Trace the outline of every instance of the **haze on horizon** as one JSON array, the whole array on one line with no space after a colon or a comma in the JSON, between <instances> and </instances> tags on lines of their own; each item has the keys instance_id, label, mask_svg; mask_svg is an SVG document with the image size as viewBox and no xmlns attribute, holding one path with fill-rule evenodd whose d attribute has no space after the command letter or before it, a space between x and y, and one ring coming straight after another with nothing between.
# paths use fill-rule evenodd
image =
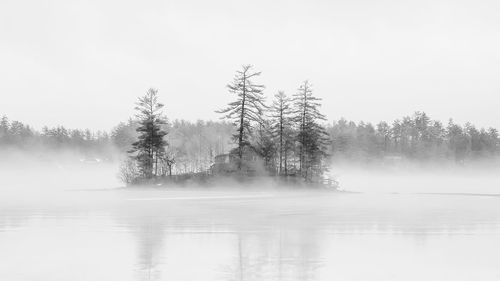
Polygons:
<instances>
[{"instance_id":1,"label":"haze on horizon","mask_svg":"<svg viewBox=\"0 0 500 281\"><path fill-rule=\"evenodd\" d=\"M232 99L225 87L240 66L249 63L263 73L259 81L266 86L266 95L270 98L280 89L291 95L303 80L310 79L317 96L323 98L323 111L331 121L343 117L357 121L390 121L418 110L444 122L451 117L458 123L471 122L481 127L500 127L500 113L497 109L500 89L500 32L500 1L398 1L394 0L378 1L267 1L259 0L248 2L227 0L207 1L184 0L164 1L25 1L4 0L0 4L0 113L36 127L62 125L69 127L108 130L133 115L133 103L150 87L157 88L166 106L166 114L171 119L218 119L215 111Z\"/></svg>"}]
</instances>

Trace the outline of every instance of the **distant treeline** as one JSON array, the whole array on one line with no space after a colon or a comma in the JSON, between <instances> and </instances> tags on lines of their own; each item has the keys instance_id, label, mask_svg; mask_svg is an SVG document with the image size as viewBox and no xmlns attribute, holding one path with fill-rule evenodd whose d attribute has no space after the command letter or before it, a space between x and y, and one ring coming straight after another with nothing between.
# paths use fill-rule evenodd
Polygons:
<instances>
[{"instance_id":1,"label":"distant treeline","mask_svg":"<svg viewBox=\"0 0 500 281\"><path fill-rule=\"evenodd\" d=\"M468 122L462 127L451 120L445 125L439 121L433 120L423 112L417 112L411 116L407 116L390 123L383 121L375 125L363 122L355 122L341 119L325 126L331 140L329 152L333 160L362 161L379 161L406 160L429 161L441 160L461 162L476 160L491 159L500 155L500 146L498 131L494 128L478 128ZM0 148L16 148L26 150L38 149L51 151L63 149L74 150L87 156L111 159L116 156L116 152L124 153L130 149L130 145L137 137L137 122L130 120L119 124L110 132L70 129L60 126L52 128L44 127L40 132L18 121L11 121L4 115L0 121ZM174 167L174 173L196 172L208 169L215 155L226 153L235 146L232 140L233 126L227 122L174 120L166 125L167 137L170 147L170 153L174 154L178 164Z\"/></svg>"},{"instance_id":2,"label":"distant treeline","mask_svg":"<svg viewBox=\"0 0 500 281\"><path fill-rule=\"evenodd\" d=\"M404 117L389 124L383 121L375 125L363 122L358 123L342 119L333 122L326 127L331 139L330 154L333 160L368 161L375 161L399 158L407 160L432 161L437 160L445 160L461 162L471 160L490 159L500 154L499 136L496 128L478 128L469 123L462 126L450 121L445 125L439 121L431 120L425 113L417 112L411 116ZM53 128L44 127L40 132L18 121L11 121L4 115L0 121L0 148L16 148L28 150L39 149L72 149L90 157L112 158L115 152L125 152L130 149L130 145L136 138L137 123L132 120L121 123L110 132L70 129L60 126ZM195 172L207 169L215 156L229 151L234 145L231 140L234 128L227 122L201 121L193 122L182 120L174 120L167 125L166 130L170 132L167 137L171 150L178 162L173 173Z\"/></svg>"},{"instance_id":3,"label":"distant treeline","mask_svg":"<svg viewBox=\"0 0 500 281\"><path fill-rule=\"evenodd\" d=\"M137 138L137 132L138 122L131 119L126 122L119 123L111 132L71 129L60 126L52 128L45 127L40 131L19 121L10 120L5 114L0 120L0 150L13 149L42 152L50 154L58 150L65 150L77 152L83 157L106 159L113 159L124 155L131 149L131 145ZM230 123L224 122L201 121L193 122L182 120L175 120L166 124L164 129L169 132L167 139L170 145L169 154L177 159L177 164L174 169L174 173L181 173L202 171L208 168L216 155L227 153L233 146L230 140L233 129Z\"/></svg>"},{"instance_id":4,"label":"distant treeline","mask_svg":"<svg viewBox=\"0 0 500 281\"><path fill-rule=\"evenodd\" d=\"M3 115L0 120L0 149L17 149L29 151L45 152L49 154L55 151L70 150L78 153L85 157L108 159L112 159L115 145L109 134L103 131L94 132L89 130L69 129L62 126L51 128L43 127L41 131L36 130L30 126L18 121L9 120L7 116Z\"/></svg>"},{"instance_id":5,"label":"distant treeline","mask_svg":"<svg viewBox=\"0 0 500 281\"><path fill-rule=\"evenodd\" d=\"M424 112L417 112L412 115L396 120L391 124L383 121L375 125L363 122L357 123L341 119L335 122L327 128L332 141L331 152L333 159L356 160L400 160L398 159L425 161L448 160L460 163L471 160L490 159L500 154L498 129L493 128L485 129L476 127L469 122L462 126L455 123L450 119L446 125L439 121L433 120Z\"/></svg>"}]
</instances>

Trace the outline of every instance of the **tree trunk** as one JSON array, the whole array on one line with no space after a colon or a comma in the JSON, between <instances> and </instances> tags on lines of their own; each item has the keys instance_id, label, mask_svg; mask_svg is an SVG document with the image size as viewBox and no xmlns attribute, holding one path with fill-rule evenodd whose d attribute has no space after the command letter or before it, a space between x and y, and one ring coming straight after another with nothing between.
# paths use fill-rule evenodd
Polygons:
<instances>
[{"instance_id":1,"label":"tree trunk","mask_svg":"<svg viewBox=\"0 0 500 281\"><path fill-rule=\"evenodd\" d=\"M303 109L301 129L301 137L300 158L300 164L299 162L300 171L301 177L303 172L304 167L305 153L306 153L304 148L305 146L305 126L307 110L307 83L304 87L304 96Z\"/></svg>"},{"instance_id":2,"label":"tree trunk","mask_svg":"<svg viewBox=\"0 0 500 281\"><path fill-rule=\"evenodd\" d=\"M280 157L279 162L280 160L279 167L279 175L283 174L282 173L282 169L283 151L283 102L281 102L280 117Z\"/></svg>"},{"instance_id":3,"label":"tree trunk","mask_svg":"<svg viewBox=\"0 0 500 281\"><path fill-rule=\"evenodd\" d=\"M287 163L287 149L285 149L284 152L284 170L285 178L288 174Z\"/></svg>"},{"instance_id":4,"label":"tree trunk","mask_svg":"<svg viewBox=\"0 0 500 281\"><path fill-rule=\"evenodd\" d=\"M243 87L242 92L243 90L242 104L240 120L239 136L238 153L239 160L238 163L238 170L241 170L241 165L243 153L243 144L244 124L245 111L246 93L246 73L244 73L243 76Z\"/></svg>"},{"instance_id":5,"label":"tree trunk","mask_svg":"<svg viewBox=\"0 0 500 281\"><path fill-rule=\"evenodd\" d=\"M155 155L155 176L159 175L158 174L158 153L156 150Z\"/></svg>"}]
</instances>

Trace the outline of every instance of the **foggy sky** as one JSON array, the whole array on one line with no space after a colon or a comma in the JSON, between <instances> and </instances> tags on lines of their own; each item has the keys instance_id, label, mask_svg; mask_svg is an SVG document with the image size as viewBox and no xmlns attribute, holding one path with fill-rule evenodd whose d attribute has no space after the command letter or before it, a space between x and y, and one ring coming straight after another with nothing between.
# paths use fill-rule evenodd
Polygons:
<instances>
[{"instance_id":1,"label":"foggy sky","mask_svg":"<svg viewBox=\"0 0 500 281\"><path fill-rule=\"evenodd\" d=\"M500 126L499 96L500 90L500 1L427 0L411 1L391 0L377 1L361 0L339 1L274 1L196 0L152 1L75 1L59 0L49 1L1 0L0 8L0 113L38 127L59 125L106 130L133 115L133 102L150 87L158 88L169 119L218 119L214 112L232 99L225 87L241 65L250 63L263 72L260 82L267 86L266 93L269 98L281 89L291 96L305 78L312 82L316 95L324 99L323 111L331 121L341 117L372 122L395 119L419 109L444 122L450 117L461 123L470 121L480 126Z\"/></svg>"}]
</instances>

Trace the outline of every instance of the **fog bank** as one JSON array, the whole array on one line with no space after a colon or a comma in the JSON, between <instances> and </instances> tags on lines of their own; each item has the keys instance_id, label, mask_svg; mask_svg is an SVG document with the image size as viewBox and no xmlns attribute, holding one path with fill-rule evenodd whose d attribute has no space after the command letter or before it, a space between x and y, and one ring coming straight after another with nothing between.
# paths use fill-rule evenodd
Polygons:
<instances>
[{"instance_id":1,"label":"fog bank","mask_svg":"<svg viewBox=\"0 0 500 281\"><path fill-rule=\"evenodd\" d=\"M420 166L411 165L401 166L389 166L338 164L333 165L330 172L341 184L342 190L367 193L443 193L500 194L500 166L490 163L478 163L475 165L466 166L448 165L439 165L439 164Z\"/></svg>"}]
</instances>

